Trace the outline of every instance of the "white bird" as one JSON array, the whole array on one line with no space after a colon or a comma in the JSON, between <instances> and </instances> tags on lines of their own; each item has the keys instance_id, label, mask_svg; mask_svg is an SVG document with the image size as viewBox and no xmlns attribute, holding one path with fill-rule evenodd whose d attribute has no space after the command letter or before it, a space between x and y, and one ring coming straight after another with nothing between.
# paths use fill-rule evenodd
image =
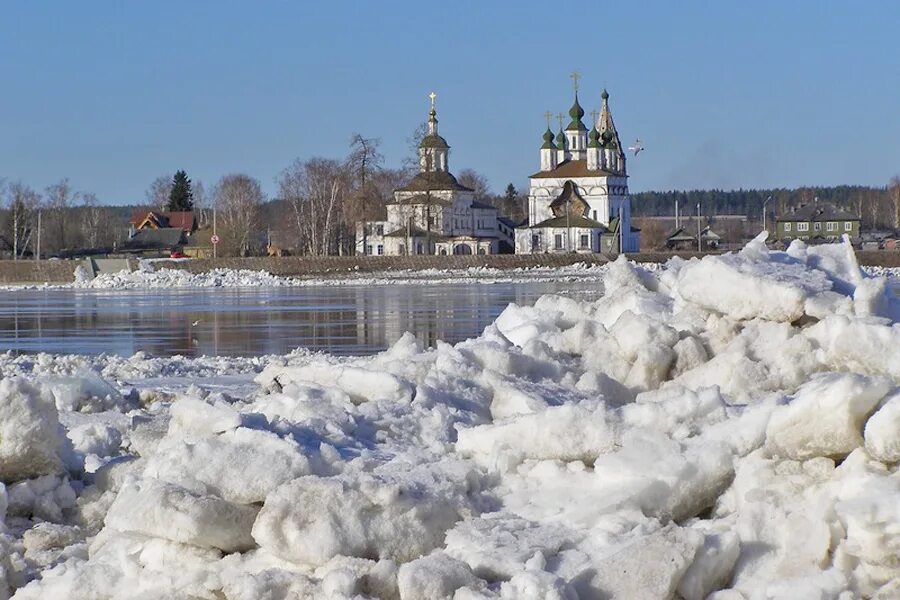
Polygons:
<instances>
[{"instance_id":1,"label":"white bird","mask_svg":"<svg viewBox=\"0 0 900 600\"><path fill-rule=\"evenodd\" d=\"M202 321L198 320L194 320L191 325L193 327L195 327Z\"/></svg>"},{"instance_id":2,"label":"white bird","mask_svg":"<svg viewBox=\"0 0 900 600\"><path fill-rule=\"evenodd\" d=\"M628 148L629 150L633 151L635 157L636 155L644 149L644 147L640 139L638 138L634 144Z\"/></svg>"}]
</instances>

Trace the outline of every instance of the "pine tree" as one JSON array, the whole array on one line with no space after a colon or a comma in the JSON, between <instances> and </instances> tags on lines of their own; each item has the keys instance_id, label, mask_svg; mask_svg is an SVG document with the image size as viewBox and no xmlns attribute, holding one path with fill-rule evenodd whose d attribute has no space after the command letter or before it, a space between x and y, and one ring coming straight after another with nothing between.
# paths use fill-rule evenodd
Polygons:
<instances>
[{"instance_id":1,"label":"pine tree","mask_svg":"<svg viewBox=\"0 0 900 600\"><path fill-rule=\"evenodd\" d=\"M518 196L518 192L513 184L509 183L505 191L505 198L507 201L514 202Z\"/></svg>"},{"instance_id":2,"label":"pine tree","mask_svg":"<svg viewBox=\"0 0 900 600\"><path fill-rule=\"evenodd\" d=\"M169 201L167 207L168 211L193 211L193 197L191 189L191 182L184 170L179 170L174 174L172 188L169 195Z\"/></svg>"}]
</instances>

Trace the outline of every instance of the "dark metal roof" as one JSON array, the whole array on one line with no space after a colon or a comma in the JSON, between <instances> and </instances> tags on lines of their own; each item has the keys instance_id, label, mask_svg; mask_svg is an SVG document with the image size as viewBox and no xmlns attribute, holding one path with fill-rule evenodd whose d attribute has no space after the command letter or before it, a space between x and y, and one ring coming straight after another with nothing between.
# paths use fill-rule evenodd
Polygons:
<instances>
[{"instance_id":1,"label":"dark metal roof","mask_svg":"<svg viewBox=\"0 0 900 600\"><path fill-rule=\"evenodd\" d=\"M554 169L550 171L540 171L530 176L530 178L564 178L587 177L614 176L625 176L621 174L618 174L603 170L596 170L592 171L587 169L587 162L584 158L579 160L567 160L562 162Z\"/></svg>"},{"instance_id":2,"label":"dark metal roof","mask_svg":"<svg viewBox=\"0 0 900 600\"><path fill-rule=\"evenodd\" d=\"M461 185L453 175L446 171L430 171L419 173L406 185L396 191L444 191L448 190L457 191L473 191L472 189Z\"/></svg>"},{"instance_id":3,"label":"dark metal roof","mask_svg":"<svg viewBox=\"0 0 900 600\"><path fill-rule=\"evenodd\" d=\"M816 203L803 206L790 213L778 217L777 221L794 222L799 221L803 222L810 221L814 222L833 221L860 221L859 217L849 212L836 208L834 205L825 203Z\"/></svg>"},{"instance_id":4,"label":"dark metal roof","mask_svg":"<svg viewBox=\"0 0 900 600\"><path fill-rule=\"evenodd\" d=\"M183 230L179 228L161 228L159 229L144 229L137 231L135 235L124 243L124 249L169 249L184 245L186 241Z\"/></svg>"},{"instance_id":5,"label":"dark metal roof","mask_svg":"<svg viewBox=\"0 0 900 600\"><path fill-rule=\"evenodd\" d=\"M607 227L601 223L589 218L582 216L576 216L572 215L568 217L564 216L556 217L549 219L532 226L531 229L553 227L559 228L563 227L600 229L604 232L609 231Z\"/></svg>"}]
</instances>

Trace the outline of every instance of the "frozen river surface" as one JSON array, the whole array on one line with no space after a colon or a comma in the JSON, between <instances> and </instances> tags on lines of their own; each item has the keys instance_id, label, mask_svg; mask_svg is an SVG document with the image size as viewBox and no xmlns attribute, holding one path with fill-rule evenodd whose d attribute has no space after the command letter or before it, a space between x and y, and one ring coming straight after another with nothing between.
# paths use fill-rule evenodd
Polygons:
<instances>
[{"instance_id":1,"label":"frozen river surface","mask_svg":"<svg viewBox=\"0 0 900 600\"><path fill-rule=\"evenodd\" d=\"M595 282L523 282L489 284L377 285L283 288L223 288L109 291L97 290L17 290L0 292L0 351L131 355L141 350L158 356L183 355L188 356L211 355L248 356L285 353L299 347L345 355L374 353L386 348L408 330L429 346L440 340L453 343L478 335L511 302L530 305L543 294L558 293L589 300L600 296L600 285Z\"/></svg>"}]
</instances>

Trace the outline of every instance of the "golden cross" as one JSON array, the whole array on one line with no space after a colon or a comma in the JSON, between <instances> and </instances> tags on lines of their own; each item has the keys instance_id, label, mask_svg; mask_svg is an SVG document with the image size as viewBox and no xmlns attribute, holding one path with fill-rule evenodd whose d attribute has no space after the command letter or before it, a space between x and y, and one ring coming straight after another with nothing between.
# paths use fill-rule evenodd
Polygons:
<instances>
[{"instance_id":1,"label":"golden cross","mask_svg":"<svg viewBox=\"0 0 900 600\"><path fill-rule=\"evenodd\" d=\"M578 80L579 80L581 76L580 75L577 71L573 71L573 72L570 76L573 80L574 91L577 93L578 89Z\"/></svg>"},{"instance_id":2,"label":"golden cross","mask_svg":"<svg viewBox=\"0 0 900 600\"><path fill-rule=\"evenodd\" d=\"M560 130L564 129L563 128L563 122L564 116L562 112L558 112L557 115Z\"/></svg>"},{"instance_id":3,"label":"golden cross","mask_svg":"<svg viewBox=\"0 0 900 600\"><path fill-rule=\"evenodd\" d=\"M550 111L548 111L544 113L547 125L547 129L550 129L550 125L551 119L553 115Z\"/></svg>"},{"instance_id":4,"label":"golden cross","mask_svg":"<svg viewBox=\"0 0 900 600\"><path fill-rule=\"evenodd\" d=\"M436 95L433 91L429 94L429 97L431 101L431 108L434 109L435 105L435 101Z\"/></svg>"}]
</instances>

